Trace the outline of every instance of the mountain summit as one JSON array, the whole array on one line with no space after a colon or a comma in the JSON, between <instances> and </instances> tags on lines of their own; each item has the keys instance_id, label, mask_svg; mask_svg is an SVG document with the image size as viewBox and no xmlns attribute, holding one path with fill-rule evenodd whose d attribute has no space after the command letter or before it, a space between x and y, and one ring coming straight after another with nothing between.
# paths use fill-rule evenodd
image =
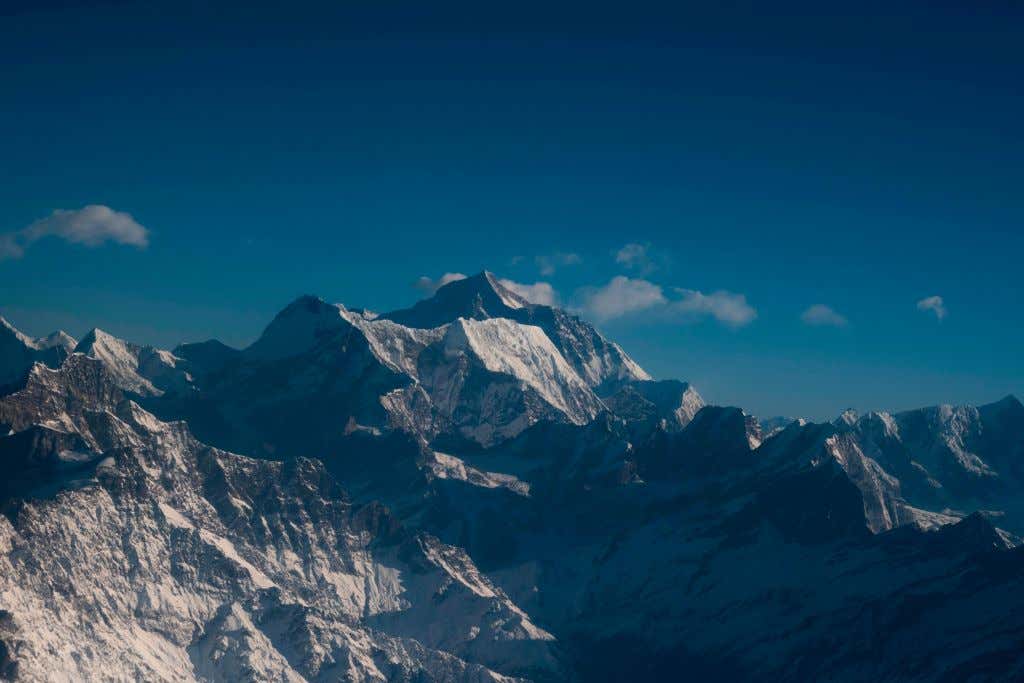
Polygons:
<instances>
[{"instance_id":1,"label":"mountain summit","mask_svg":"<svg viewBox=\"0 0 1024 683\"><path fill-rule=\"evenodd\" d=\"M453 321L459 317L473 319L506 318L520 323L540 327L585 382L603 395L612 393L624 382L650 380L650 376L616 344L608 340L589 324L559 308L530 303L501 284L500 280L487 270L474 276L452 282L438 289L433 296L416 304L411 308L384 314L380 317L405 326L424 328L436 327Z\"/></svg>"},{"instance_id":2,"label":"mountain summit","mask_svg":"<svg viewBox=\"0 0 1024 683\"><path fill-rule=\"evenodd\" d=\"M453 321L458 318L481 319L500 317L514 318L513 312L531 306L527 301L504 286L495 275L486 270L475 275L448 283L438 289L432 297L418 302L411 308L387 313L380 317L408 327L433 328Z\"/></svg>"}]
</instances>

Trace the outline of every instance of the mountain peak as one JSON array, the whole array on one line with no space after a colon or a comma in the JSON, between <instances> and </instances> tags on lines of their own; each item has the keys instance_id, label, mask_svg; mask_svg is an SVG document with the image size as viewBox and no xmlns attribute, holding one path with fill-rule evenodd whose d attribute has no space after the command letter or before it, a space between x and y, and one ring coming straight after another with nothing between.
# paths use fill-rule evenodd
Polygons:
<instances>
[{"instance_id":1,"label":"mountain peak","mask_svg":"<svg viewBox=\"0 0 1024 683\"><path fill-rule=\"evenodd\" d=\"M100 361L110 374L114 384L123 390L144 396L159 396L164 392L152 382L158 376L152 372L158 369L173 368L177 359L170 352L133 343L114 336L98 328L93 328L75 347L74 352L83 354ZM143 369L149 359L155 359L155 364L147 369Z\"/></svg>"},{"instance_id":2,"label":"mountain peak","mask_svg":"<svg viewBox=\"0 0 1024 683\"><path fill-rule=\"evenodd\" d=\"M329 309L337 308L318 296L310 294L305 294L296 298L277 314L276 318L289 316L304 312L309 313L319 313Z\"/></svg>"},{"instance_id":3,"label":"mountain peak","mask_svg":"<svg viewBox=\"0 0 1024 683\"><path fill-rule=\"evenodd\" d=\"M94 327L81 339L75 347L73 351L88 354L90 350L97 346L109 346L113 345L123 347L129 346L129 343L99 328Z\"/></svg>"},{"instance_id":4,"label":"mountain peak","mask_svg":"<svg viewBox=\"0 0 1024 683\"><path fill-rule=\"evenodd\" d=\"M63 330L57 330L44 337L38 338L36 341L40 348L63 348L70 353L77 345L77 341L70 335Z\"/></svg>"},{"instance_id":5,"label":"mountain peak","mask_svg":"<svg viewBox=\"0 0 1024 683\"><path fill-rule=\"evenodd\" d=\"M504 285L502 279L485 270L475 275L451 282L441 287L429 298L418 302L410 308L389 312L378 317L410 328L435 329L461 318L472 320L504 318L528 325L540 327L585 382L603 395L614 393L623 382L652 379L620 347L606 339L589 324L558 308L531 303Z\"/></svg>"},{"instance_id":6,"label":"mountain peak","mask_svg":"<svg viewBox=\"0 0 1024 683\"><path fill-rule=\"evenodd\" d=\"M504 286L499 278L489 271L484 270L479 273L469 277L451 282L438 289L434 296L453 300L457 298L465 299L476 297L482 302L484 306L490 305L493 309L500 310L504 307L513 309L517 309L529 306L527 301Z\"/></svg>"},{"instance_id":7,"label":"mountain peak","mask_svg":"<svg viewBox=\"0 0 1024 683\"><path fill-rule=\"evenodd\" d=\"M994 550L1004 550L1013 546L1007 540L983 513L976 511L954 524L946 525L939 530L938 535L953 548L966 552L982 552Z\"/></svg>"},{"instance_id":8,"label":"mountain peak","mask_svg":"<svg viewBox=\"0 0 1024 683\"><path fill-rule=\"evenodd\" d=\"M278 313L256 341L244 350L246 355L266 360L277 359L298 355L310 349L319 337L329 332L343 328L349 325L344 307L339 304L329 304L319 297L311 295L303 295L294 300Z\"/></svg>"},{"instance_id":9,"label":"mountain peak","mask_svg":"<svg viewBox=\"0 0 1024 683\"><path fill-rule=\"evenodd\" d=\"M860 418L858 411L852 408L848 408L841 413L833 422L836 426L854 426Z\"/></svg>"},{"instance_id":10,"label":"mountain peak","mask_svg":"<svg viewBox=\"0 0 1024 683\"><path fill-rule=\"evenodd\" d=\"M1006 429L1012 430L1024 420L1024 406L1018 398L1011 394L996 402L978 407L978 413L991 427L1000 424Z\"/></svg>"},{"instance_id":11,"label":"mountain peak","mask_svg":"<svg viewBox=\"0 0 1024 683\"><path fill-rule=\"evenodd\" d=\"M429 298L417 302L413 307L385 314L379 317L410 327L423 328L435 328L461 318L480 320L490 318L513 317L515 311L531 307L527 301L504 286L493 273L485 270L473 276L453 281L441 287Z\"/></svg>"},{"instance_id":12,"label":"mountain peak","mask_svg":"<svg viewBox=\"0 0 1024 683\"><path fill-rule=\"evenodd\" d=\"M1024 408L1024 404L1013 394L1009 394L998 401L990 405L1016 409Z\"/></svg>"}]
</instances>

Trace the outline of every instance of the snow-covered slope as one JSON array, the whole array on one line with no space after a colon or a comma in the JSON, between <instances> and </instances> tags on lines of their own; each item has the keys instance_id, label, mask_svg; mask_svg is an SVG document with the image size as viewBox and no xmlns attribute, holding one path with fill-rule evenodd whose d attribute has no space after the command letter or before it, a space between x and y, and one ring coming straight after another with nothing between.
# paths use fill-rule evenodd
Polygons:
<instances>
[{"instance_id":1,"label":"snow-covered slope","mask_svg":"<svg viewBox=\"0 0 1024 683\"><path fill-rule=\"evenodd\" d=\"M604 399L604 403L614 414L623 419L630 425L635 440L641 440L648 437L654 430L658 429L673 432L683 429L706 404L697 391L689 383L672 380L655 381L649 380L624 383L618 391Z\"/></svg>"},{"instance_id":2,"label":"snow-covered slope","mask_svg":"<svg viewBox=\"0 0 1024 683\"><path fill-rule=\"evenodd\" d=\"M1020 494L1024 487L1024 406L1012 395L1000 401L980 407L943 405L895 414L873 412L839 423L862 452L900 481L903 496L916 507L938 510L950 509L964 515L975 509L988 509L1004 516L1004 523L1019 533L1024 532L1024 504Z\"/></svg>"},{"instance_id":3,"label":"snow-covered slope","mask_svg":"<svg viewBox=\"0 0 1024 683\"><path fill-rule=\"evenodd\" d=\"M804 424L807 422L799 418L794 418L783 416L776 416L769 418L759 418L759 423L763 439L765 440L780 432L791 424L796 423Z\"/></svg>"},{"instance_id":4,"label":"snow-covered slope","mask_svg":"<svg viewBox=\"0 0 1024 683\"><path fill-rule=\"evenodd\" d=\"M1016 645L1024 624L1015 606L1022 598L1019 581L1024 557L978 515L931 533L908 527L876 536L865 532L855 489L831 465L789 477L688 494L700 497L700 506L665 500L661 514L622 528L612 544L573 548L565 557L578 556L574 569L549 564L542 570L556 588L547 593L574 592L581 606L567 626L571 637L586 641L580 665L585 680L671 680L682 670L693 680L790 681L866 681L1015 680L1024 670L1024 655ZM576 593L574 577L586 577L586 588Z\"/></svg>"},{"instance_id":5,"label":"snow-covered slope","mask_svg":"<svg viewBox=\"0 0 1024 683\"><path fill-rule=\"evenodd\" d=\"M501 319L481 321L459 319L448 327L444 340L444 354L450 356L471 353L491 372L510 375L519 379L543 397L545 401L567 415L574 423L582 424L596 415L599 405L587 387L567 364L541 329Z\"/></svg>"},{"instance_id":6,"label":"snow-covered slope","mask_svg":"<svg viewBox=\"0 0 1024 683\"><path fill-rule=\"evenodd\" d=\"M450 283L437 290L433 297L419 302L411 308L385 314L381 317L408 327L431 328L442 326L460 318L480 320L492 318L504 318L525 324L540 327L582 380L601 393L610 393L622 382L651 379L649 375L616 344L606 339L590 325L558 308L530 303L502 285L498 278L491 273L485 271L477 275Z\"/></svg>"},{"instance_id":7,"label":"snow-covered slope","mask_svg":"<svg viewBox=\"0 0 1024 683\"><path fill-rule=\"evenodd\" d=\"M32 346L38 350L43 350L57 348L63 349L67 353L71 353L77 344L76 340L61 329L43 337L32 340Z\"/></svg>"},{"instance_id":8,"label":"snow-covered slope","mask_svg":"<svg viewBox=\"0 0 1024 683\"><path fill-rule=\"evenodd\" d=\"M437 362L422 373L421 382L446 421L450 419L460 433L484 445L513 436L540 419L564 419L575 424L585 424L604 407L590 389L571 368L541 329L504 319L470 320L460 318L446 327L445 335L431 351Z\"/></svg>"},{"instance_id":9,"label":"snow-covered slope","mask_svg":"<svg viewBox=\"0 0 1024 683\"><path fill-rule=\"evenodd\" d=\"M102 362L120 388L140 396L159 396L166 391L189 392L192 388L192 378L181 358L166 350L134 344L113 336L95 327L77 345L74 350Z\"/></svg>"},{"instance_id":10,"label":"snow-covered slope","mask_svg":"<svg viewBox=\"0 0 1024 683\"><path fill-rule=\"evenodd\" d=\"M0 632L5 667L26 680L319 680L407 680L476 681L503 680L490 666L525 673L553 671L557 644L459 551L425 535L405 530L379 506L353 507L316 461L294 460L284 463L254 460L205 446L193 438L184 423L163 423L121 395L101 363L77 354L61 370L36 372L27 388L0 400L0 411L16 433L0 440L6 463L31 446L34 459L68 453L64 444L77 438L80 470L59 492L37 486L16 496L7 517L0 517ZM32 420L63 426L65 439L20 441Z\"/></svg>"}]
</instances>

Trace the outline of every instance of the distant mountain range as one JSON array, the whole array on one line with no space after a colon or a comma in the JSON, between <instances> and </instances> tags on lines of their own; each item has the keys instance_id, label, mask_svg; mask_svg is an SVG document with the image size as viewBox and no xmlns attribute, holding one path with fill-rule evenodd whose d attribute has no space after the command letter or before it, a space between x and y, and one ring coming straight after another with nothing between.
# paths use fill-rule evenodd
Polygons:
<instances>
[{"instance_id":1,"label":"distant mountain range","mask_svg":"<svg viewBox=\"0 0 1024 683\"><path fill-rule=\"evenodd\" d=\"M985 406L940 406L900 413L843 414L830 423L750 416L738 408L708 405L686 381L654 380L618 346L586 322L558 308L528 303L487 272L446 285L410 308L380 315L304 296L285 307L250 347L236 350L214 340L159 350L94 330L77 342L62 331L38 340L0 323L0 546L0 679L195 681L620 681L624 680L909 681L1021 680L1024 668L1024 405L1012 395Z\"/></svg>"}]
</instances>

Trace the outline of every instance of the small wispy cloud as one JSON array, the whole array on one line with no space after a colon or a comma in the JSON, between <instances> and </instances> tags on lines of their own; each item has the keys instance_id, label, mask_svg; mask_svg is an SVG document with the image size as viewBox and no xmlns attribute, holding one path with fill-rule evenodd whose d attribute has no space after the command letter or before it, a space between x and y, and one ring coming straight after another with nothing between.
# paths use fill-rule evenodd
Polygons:
<instances>
[{"instance_id":1,"label":"small wispy cloud","mask_svg":"<svg viewBox=\"0 0 1024 683\"><path fill-rule=\"evenodd\" d=\"M555 252L555 253L536 256L534 260L542 276L550 276L554 274L558 268L568 266L577 265L582 263L582 258L579 254L570 252Z\"/></svg>"},{"instance_id":2,"label":"small wispy cloud","mask_svg":"<svg viewBox=\"0 0 1024 683\"><path fill-rule=\"evenodd\" d=\"M531 284L525 284L506 279L500 279L499 283L506 288L531 303L549 306L555 306L558 302L558 296L552 285L546 282L538 282Z\"/></svg>"},{"instance_id":3,"label":"small wispy cloud","mask_svg":"<svg viewBox=\"0 0 1024 683\"><path fill-rule=\"evenodd\" d=\"M845 327L849 324L846 318L827 305L821 304L815 304L806 309L801 315L801 319L805 324L813 326L840 327Z\"/></svg>"},{"instance_id":4,"label":"small wispy cloud","mask_svg":"<svg viewBox=\"0 0 1024 683\"><path fill-rule=\"evenodd\" d=\"M415 281L414 285L416 288L431 294L441 287L455 281L466 279L467 275L456 272L446 272L437 279L433 279L426 276L422 276Z\"/></svg>"},{"instance_id":5,"label":"small wispy cloud","mask_svg":"<svg viewBox=\"0 0 1024 683\"><path fill-rule=\"evenodd\" d=\"M597 320L605 321L664 305L667 301L661 286L642 279L632 279L625 276L616 276L604 286L595 288L586 288L580 291L579 296L582 300L582 309Z\"/></svg>"},{"instance_id":6,"label":"small wispy cloud","mask_svg":"<svg viewBox=\"0 0 1024 683\"><path fill-rule=\"evenodd\" d=\"M916 304L917 309L921 311L933 313L939 321L943 320L947 316L948 311L941 296L933 295L920 300Z\"/></svg>"},{"instance_id":7,"label":"small wispy cloud","mask_svg":"<svg viewBox=\"0 0 1024 683\"><path fill-rule=\"evenodd\" d=\"M628 243L618 250L615 254L615 262L630 270L634 270L644 274L651 272L656 268L651 253L651 245L648 243Z\"/></svg>"},{"instance_id":8,"label":"small wispy cloud","mask_svg":"<svg viewBox=\"0 0 1024 683\"><path fill-rule=\"evenodd\" d=\"M708 316L725 325L736 328L745 326L752 322L757 316L756 310L748 303L745 295L724 290L720 290L705 294L696 290L682 289L676 288L676 293L680 295L679 299L673 301L671 305L672 311L688 317L698 318Z\"/></svg>"},{"instance_id":9,"label":"small wispy cloud","mask_svg":"<svg viewBox=\"0 0 1024 683\"><path fill-rule=\"evenodd\" d=\"M17 233L0 234L0 260L21 258L24 254L24 247L20 245L16 237Z\"/></svg>"},{"instance_id":10,"label":"small wispy cloud","mask_svg":"<svg viewBox=\"0 0 1024 683\"><path fill-rule=\"evenodd\" d=\"M0 259L21 258L26 250L38 241L47 237L56 237L69 243L92 247L96 247L109 242L143 248L149 245L149 231L128 213L116 211L104 205L89 205L77 210L55 210L48 216L38 220L18 231L0 234Z\"/></svg>"}]
</instances>

